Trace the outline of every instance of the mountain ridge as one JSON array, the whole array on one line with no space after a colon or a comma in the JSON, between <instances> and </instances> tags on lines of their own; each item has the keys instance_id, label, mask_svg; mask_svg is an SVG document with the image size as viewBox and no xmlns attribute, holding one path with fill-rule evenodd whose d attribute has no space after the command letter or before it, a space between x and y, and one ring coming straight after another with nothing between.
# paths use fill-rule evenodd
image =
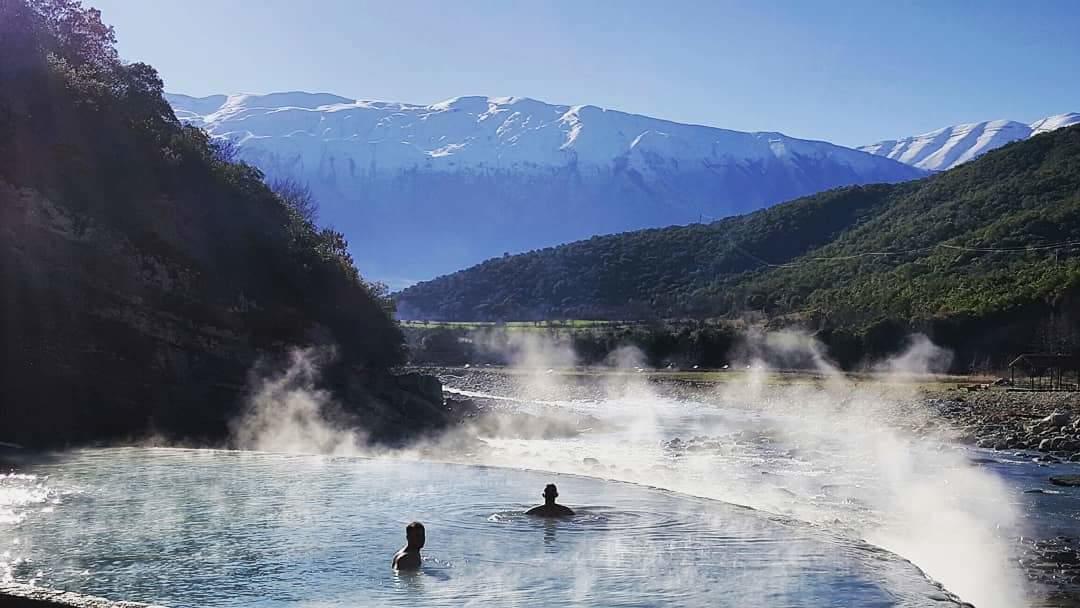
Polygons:
<instances>
[{"instance_id":1,"label":"mountain ridge","mask_svg":"<svg viewBox=\"0 0 1080 608\"><path fill-rule=\"evenodd\" d=\"M856 148L860 150L899 161L922 169L936 171L947 170L974 159L989 151L1010 143L1061 128L1080 123L1080 113L1070 112L1039 119L1029 124L1008 120L998 120L959 124L896 140L885 140Z\"/></svg>"},{"instance_id":2,"label":"mountain ridge","mask_svg":"<svg viewBox=\"0 0 1080 608\"><path fill-rule=\"evenodd\" d=\"M393 112L380 117L368 134L366 143L406 143L425 152L426 158L391 158L407 167L410 162L431 162L456 156L462 163L491 163L490 150L481 150L470 156L464 147L482 148L482 143L471 139L485 130L481 129L442 136L438 142L424 141L417 137L418 123L447 118L441 115L460 113L476 117L476 123L493 122L499 154L511 162L528 162L540 165L561 165L568 161L586 164L604 164L621 155L632 154L652 135L658 133L682 139L693 148L673 148L685 158L696 158L702 151L718 157L740 145L743 158L783 157L790 152L835 155L855 167L873 168L874 160L850 148L823 141L797 138L773 131L746 132L705 125L684 123L587 104L578 105L552 104L528 97L459 96L428 105L374 100L354 100L333 94L292 91L262 95L250 94L216 95L197 97L171 93L166 96L180 118L220 136L238 136L242 146L248 137L263 139L268 135L251 130L266 126L252 124L265 113L279 118L289 111L319 112L321 121L327 121L332 114L366 112ZM573 153L573 157L556 155L528 158L522 152L535 153L544 149L517 150L528 131L546 131L556 129L561 139L548 137L547 144L556 144L556 149ZM362 134L360 128L336 133L353 137ZM595 136L586 134L585 129L605 131ZM697 140L708 136L708 150ZM334 135L323 129L324 139L332 139ZM453 135L463 140L442 142ZM310 126L301 119L293 126ZM720 143L729 145L727 150L718 148ZM599 124L608 119L618 124Z\"/></svg>"},{"instance_id":3,"label":"mountain ridge","mask_svg":"<svg viewBox=\"0 0 1080 608\"><path fill-rule=\"evenodd\" d=\"M398 286L465 267L492 256L628 230L685 223L762 208L792 198L844 185L904 181L927 173L892 160L824 142L797 139L773 132L749 133L664 120L587 105L558 105L521 97L459 97L428 105L356 100L325 93L286 92L265 95L167 96L180 120L235 142L240 157L258 167L271 179L294 179L308 184L322 204L323 218L349 236L355 260L365 273Z\"/></svg>"},{"instance_id":4,"label":"mountain ridge","mask_svg":"<svg viewBox=\"0 0 1080 608\"><path fill-rule=\"evenodd\" d=\"M832 190L712 223L647 230L600 237L489 261L397 293L399 318L440 321L523 321L553 319L732 319L855 335L886 331L905 335L895 327L925 331L972 356L999 356L1022 349L1057 350L1080 347L1080 307L1080 130L1080 125L1053 131L991 151L972 162L920 180L900 184L856 186Z\"/></svg>"}]
</instances>

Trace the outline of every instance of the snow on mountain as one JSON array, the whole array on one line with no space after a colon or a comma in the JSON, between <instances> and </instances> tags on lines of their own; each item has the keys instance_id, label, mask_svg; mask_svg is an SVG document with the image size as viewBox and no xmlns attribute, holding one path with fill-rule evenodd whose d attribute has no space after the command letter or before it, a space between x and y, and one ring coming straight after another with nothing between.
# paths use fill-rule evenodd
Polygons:
<instances>
[{"instance_id":1,"label":"snow on mountain","mask_svg":"<svg viewBox=\"0 0 1080 608\"><path fill-rule=\"evenodd\" d=\"M937 171L947 170L1006 144L1060 128L1080 123L1080 113L1067 113L1042 119L1029 124L1003 120L957 125L900 140L884 141L857 148L863 151L892 159L923 169Z\"/></svg>"},{"instance_id":2,"label":"snow on mountain","mask_svg":"<svg viewBox=\"0 0 1080 608\"><path fill-rule=\"evenodd\" d=\"M522 251L605 233L690 222L750 211L796 197L843 185L901 181L921 177L925 172L899 162L825 142L802 140L771 132L752 133L684 124L587 105L555 105L520 97L460 97L429 105L353 100L329 94L288 92L260 95L166 96L180 119L237 143L240 156L272 177L291 177L308 183L322 203L323 218L346 233L362 271L395 284L433 277L508 251Z\"/></svg>"},{"instance_id":3,"label":"snow on mountain","mask_svg":"<svg viewBox=\"0 0 1080 608\"><path fill-rule=\"evenodd\" d=\"M1076 124L1080 124L1080 113L1072 112L1053 116L1036 121L1029 125L1032 130L1031 137L1040 134Z\"/></svg>"},{"instance_id":4,"label":"snow on mountain","mask_svg":"<svg viewBox=\"0 0 1080 608\"><path fill-rule=\"evenodd\" d=\"M281 163L297 159L306 164L330 150L360 167L393 170L408 169L459 170L463 168L535 171L567 166L612 168L620 158L641 169L655 168L656 163L675 165L681 162L746 163L775 160L794 165L799 157L836 162L859 174L891 173L910 176L856 151L823 142L801 140L774 133L750 133L678 123L591 106L558 106L527 98L460 97L430 105L348 100L334 95L296 92L264 95L217 95L199 98L171 94L167 97L181 119L203 127L213 135L229 137L245 148L258 150Z\"/></svg>"}]
</instances>

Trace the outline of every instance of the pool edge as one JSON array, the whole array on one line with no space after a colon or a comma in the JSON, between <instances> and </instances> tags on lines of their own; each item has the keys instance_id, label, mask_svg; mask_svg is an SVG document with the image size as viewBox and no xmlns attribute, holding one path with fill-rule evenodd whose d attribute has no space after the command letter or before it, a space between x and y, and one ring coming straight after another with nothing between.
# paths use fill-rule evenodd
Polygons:
<instances>
[{"instance_id":1,"label":"pool edge","mask_svg":"<svg viewBox=\"0 0 1080 608\"><path fill-rule=\"evenodd\" d=\"M160 606L130 601L114 601L99 597L17 583L0 582L0 608L164 608Z\"/></svg>"}]
</instances>

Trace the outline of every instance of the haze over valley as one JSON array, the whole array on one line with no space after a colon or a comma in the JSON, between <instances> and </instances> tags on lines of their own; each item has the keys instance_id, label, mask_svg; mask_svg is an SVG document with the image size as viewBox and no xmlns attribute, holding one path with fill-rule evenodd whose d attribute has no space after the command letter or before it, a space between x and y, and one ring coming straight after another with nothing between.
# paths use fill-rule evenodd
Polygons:
<instances>
[{"instance_id":1,"label":"haze over valley","mask_svg":"<svg viewBox=\"0 0 1080 608\"><path fill-rule=\"evenodd\" d=\"M195 98L174 94L167 97L181 120L236 143L240 157L260 168L271 178L290 178L308 185L321 203L322 219L350 237L353 253L365 274L397 287L457 270L491 257L622 231L704 221L762 208L785 200L844 185L902 181L924 176L926 172L891 160L824 142L801 140L778 133L749 133L678 123L591 106L554 105L527 98L460 97L427 106L375 101L356 101L332 95L296 92Z\"/></svg>"},{"instance_id":2,"label":"haze over valley","mask_svg":"<svg viewBox=\"0 0 1080 608\"><path fill-rule=\"evenodd\" d=\"M959 165L1007 143L1080 122L1080 114L1061 114L1026 125L1010 121L964 124L897 141L885 141L853 150L825 142L801 140L778 133L750 133L679 123L592 106L554 105L528 98L457 97L431 105L355 100L324 93L287 92L262 95L216 95L199 98L173 93L166 97L181 120L235 143L240 157L260 168L272 179L289 179L308 186L321 203L322 221L342 230L352 240L352 252L366 275L398 289L494 257L627 230L712 221L840 186L907 181ZM438 217L437 224L417 219Z\"/></svg>"}]
</instances>

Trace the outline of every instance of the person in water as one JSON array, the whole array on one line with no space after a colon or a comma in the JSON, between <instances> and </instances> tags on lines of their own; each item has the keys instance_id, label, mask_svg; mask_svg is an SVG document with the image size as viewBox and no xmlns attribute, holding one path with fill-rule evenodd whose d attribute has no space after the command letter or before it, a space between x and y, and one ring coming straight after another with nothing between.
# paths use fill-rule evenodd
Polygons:
<instances>
[{"instance_id":1,"label":"person in water","mask_svg":"<svg viewBox=\"0 0 1080 608\"><path fill-rule=\"evenodd\" d=\"M394 555L392 565L395 570L418 570L421 566L422 557L421 559L420 549L424 548L425 540L425 529L422 523L414 521L406 526L406 546Z\"/></svg>"},{"instance_id":2,"label":"person in water","mask_svg":"<svg viewBox=\"0 0 1080 608\"><path fill-rule=\"evenodd\" d=\"M543 517L565 517L574 515L574 511L567 507L556 503L555 500L558 496L557 488L555 484L547 484L543 493L545 504L531 508L525 514Z\"/></svg>"}]
</instances>

